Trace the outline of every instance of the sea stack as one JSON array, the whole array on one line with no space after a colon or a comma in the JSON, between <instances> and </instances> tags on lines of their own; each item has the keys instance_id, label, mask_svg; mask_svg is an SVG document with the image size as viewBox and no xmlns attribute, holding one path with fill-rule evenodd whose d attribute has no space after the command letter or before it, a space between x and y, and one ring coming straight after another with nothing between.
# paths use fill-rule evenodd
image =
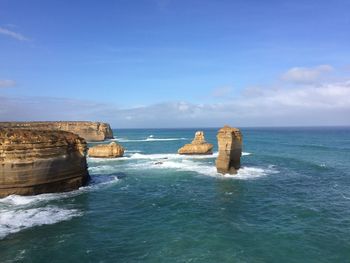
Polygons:
<instances>
[{"instance_id":1,"label":"sea stack","mask_svg":"<svg viewBox=\"0 0 350 263\"><path fill-rule=\"evenodd\" d=\"M242 136L241 131L237 128L233 128L227 125L218 131L217 137L218 141L218 149L219 153L216 162L217 172L224 174L236 174L238 169L240 168L240 160L242 153Z\"/></svg>"},{"instance_id":2,"label":"sea stack","mask_svg":"<svg viewBox=\"0 0 350 263\"><path fill-rule=\"evenodd\" d=\"M97 145L93 147L89 148L88 153L89 157L106 158L115 158L122 157L124 154L124 148L120 145L115 142L113 142L109 144L105 144Z\"/></svg>"},{"instance_id":3,"label":"sea stack","mask_svg":"<svg viewBox=\"0 0 350 263\"><path fill-rule=\"evenodd\" d=\"M181 154L186 155L184 154L193 155L203 155L212 154L213 145L205 141L204 132L202 131L197 131L193 140L190 144L187 144L182 147L178 150L178 153Z\"/></svg>"},{"instance_id":4,"label":"sea stack","mask_svg":"<svg viewBox=\"0 0 350 263\"><path fill-rule=\"evenodd\" d=\"M87 146L85 140L77 135L69 132L61 131L45 131L21 129L4 128L0 128L0 198L11 194L26 195L31 195L45 193L69 191L79 188L88 182L89 176L87 168L86 155Z\"/></svg>"},{"instance_id":5,"label":"sea stack","mask_svg":"<svg viewBox=\"0 0 350 263\"><path fill-rule=\"evenodd\" d=\"M103 141L107 139L113 139L113 134L112 129L108 123L97 122L83 121L45 121L41 122L0 122L0 127L9 128L13 128L33 130L59 130L71 132L76 134L88 141Z\"/></svg>"}]
</instances>

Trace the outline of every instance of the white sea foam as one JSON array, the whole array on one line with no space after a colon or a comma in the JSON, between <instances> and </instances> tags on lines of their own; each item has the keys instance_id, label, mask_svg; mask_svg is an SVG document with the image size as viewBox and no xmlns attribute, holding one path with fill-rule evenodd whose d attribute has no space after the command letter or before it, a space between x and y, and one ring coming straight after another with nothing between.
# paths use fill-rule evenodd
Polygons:
<instances>
[{"instance_id":1,"label":"white sea foam","mask_svg":"<svg viewBox=\"0 0 350 263\"><path fill-rule=\"evenodd\" d=\"M119 180L118 176L104 175L100 175L98 176L93 176L89 185L84 187L82 190L89 189L97 189L101 187L101 186L110 185L111 185L118 182ZM112 169L117 169L114 167L112 167ZM113 171L116 172L118 171Z\"/></svg>"},{"instance_id":2,"label":"white sea foam","mask_svg":"<svg viewBox=\"0 0 350 263\"><path fill-rule=\"evenodd\" d=\"M62 193L57 193L43 194L32 196L27 196L11 195L0 199L0 239L1 239L8 235L31 227L49 224L54 224L63 221L69 220L77 216L81 216L82 212L76 209L69 209L62 207L49 205L50 201L72 197L88 191L92 191L98 189L103 186L115 184L119 180L117 176L102 175L98 176L93 176L90 185L82 187L74 191Z\"/></svg>"},{"instance_id":3,"label":"white sea foam","mask_svg":"<svg viewBox=\"0 0 350 263\"><path fill-rule=\"evenodd\" d=\"M142 151L140 150L126 150L123 152L128 153L142 153Z\"/></svg>"},{"instance_id":4,"label":"white sea foam","mask_svg":"<svg viewBox=\"0 0 350 263\"><path fill-rule=\"evenodd\" d=\"M147 159L151 160L160 159L205 159L216 158L218 154L217 152L216 152L211 155L182 155L175 153L155 154L145 154L137 153L133 154L128 158L133 159Z\"/></svg>"},{"instance_id":5,"label":"white sea foam","mask_svg":"<svg viewBox=\"0 0 350 263\"><path fill-rule=\"evenodd\" d=\"M89 157L87 158L88 162L95 163L116 162L114 161L136 160L145 160L150 159L148 160L167 159L210 159L217 158L219 152L215 152L211 155L182 155L175 153L171 153L149 154L142 154L141 151L131 151L126 153L131 153L130 155L128 154L123 157L113 158L99 158ZM242 156L247 156L252 154L247 152L242 152ZM92 167L92 171L100 169L100 168L96 167ZM103 166L101 169L104 169Z\"/></svg>"},{"instance_id":6,"label":"white sea foam","mask_svg":"<svg viewBox=\"0 0 350 263\"><path fill-rule=\"evenodd\" d=\"M183 140L187 140L187 138L158 138L150 137L150 136L144 139L134 139L118 138L112 139L120 142L147 142L164 141L172 141Z\"/></svg>"},{"instance_id":7,"label":"white sea foam","mask_svg":"<svg viewBox=\"0 0 350 263\"><path fill-rule=\"evenodd\" d=\"M82 212L76 209L70 209L60 208L56 206L48 206L44 207L23 209L0 210L0 240L9 234L21 231L21 230L36 226L44 225L53 224L63 221L69 220L77 216L81 216Z\"/></svg>"},{"instance_id":8,"label":"white sea foam","mask_svg":"<svg viewBox=\"0 0 350 263\"><path fill-rule=\"evenodd\" d=\"M130 159L130 156L123 156L125 157L111 158L103 158L87 157L88 164L89 163L102 163L109 162L113 161L113 162L117 161L121 161L125 160L123 161Z\"/></svg>"},{"instance_id":9,"label":"white sea foam","mask_svg":"<svg viewBox=\"0 0 350 263\"><path fill-rule=\"evenodd\" d=\"M111 174L120 172L120 166L117 164L114 165L112 164L109 165L101 165L93 167L89 167L89 172L93 175L99 174L99 176L93 176L93 181L98 180L100 180L99 182L100 183L106 183L102 181L101 180L105 180L107 184L110 181L112 176L109 175Z\"/></svg>"},{"instance_id":10,"label":"white sea foam","mask_svg":"<svg viewBox=\"0 0 350 263\"><path fill-rule=\"evenodd\" d=\"M215 153L211 156L193 155L164 154L151 154L147 155L141 154L134 154L131 158L135 159L140 161L136 163L130 163L130 169L166 169L182 171L189 171L196 172L200 174L211 176L239 179L251 179L260 177L269 174L276 173L277 171L274 167L270 166L266 168L256 167L242 167L236 175L222 175L218 173L212 159L217 157L217 153ZM208 161L205 162L204 158Z\"/></svg>"},{"instance_id":11,"label":"white sea foam","mask_svg":"<svg viewBox=\"0 0 350 263\"><path fill-rule=\"evenodd\" d=\"M72 197L77 195L80 194L80 190L76 190L74 191L59 193L52 193L44 194L29 196L11 195L0 199L0 206L1 204L8 207L15 206L26 206L34 204L38 204L54 200ZM83 190L84 186L80 188Z\"/></svg>"},{"instance_id":12,"label":"white sea foam","mask_svg":"<svg viewBox=\"0 0 350 263\"><path fill-rule=\"evenodd\" d=\"M162 154L143 154L137 153L133 154L128 158L133 159L152 159L150 160L157 159L208 159L217 158L218 154L218 152L214 152L213 154L209 155L182 155L174 153ZM245 152L244 153L243 151L242 156L246 156L251 155L251 153Z\"/></svg>"}]
</instances>

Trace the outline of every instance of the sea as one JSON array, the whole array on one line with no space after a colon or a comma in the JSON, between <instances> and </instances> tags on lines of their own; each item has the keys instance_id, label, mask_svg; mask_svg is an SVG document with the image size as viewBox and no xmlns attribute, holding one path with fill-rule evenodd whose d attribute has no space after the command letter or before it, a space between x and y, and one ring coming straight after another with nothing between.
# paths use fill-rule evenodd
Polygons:
<instances>
[{"instance_id":1,"label":"sea","mask_svg":"<svg viewBox=\"0 0 350 263\"><path fill-rule=\"evenodd\" d=\"M0 262L219 262L277 262L350 262L350 127L319 127L315 128L242 128L243 146L242 166L237 175L221 175L216 172L215 161L217 154L217 128L203 129L114 129L114 139L105 142L117 141L126 148L124 157L116 159L104 159L88 158L91 181L89 185L72 192L26 196L13 195L0 199ZM192 141L196 130L203 130L207 141L215 145L213 156L181 156L177 154L178 148Z\"/></svg>"}]
</instances>

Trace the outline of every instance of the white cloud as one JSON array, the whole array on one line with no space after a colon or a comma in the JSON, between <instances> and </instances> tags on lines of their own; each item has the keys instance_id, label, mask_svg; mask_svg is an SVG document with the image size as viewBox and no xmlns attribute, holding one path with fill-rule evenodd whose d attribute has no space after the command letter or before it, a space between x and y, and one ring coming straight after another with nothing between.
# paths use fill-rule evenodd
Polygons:
<instances>
[{"instance_id":1,"label":"white cloud","mask_svg":"<svg viewBox=\"0 0 350 263\"><path fill-rule=\"evenodd\" d=\"M212 96L215 97L220 98L225 97L229 95L230 95L231 91L232 91L232 87L228 86L219 86L221 87L216 87L212 92Z\"/></svg>"},{"instance_id":2,"label":"white cloud","mask_svg":"<svg viewBox=\"0 0 350 263\"><path fill-rule=\"evenodd\" d=\"M321 77L330 72L333 71L333 67L329 65L321 65L314 67L310 68L302 67L295 67L289 70L285 73L282 75L282 79L289 82L298 83L312 83L319 80Z\"/></svg>"},{"instance_id":3,"label":"white cloud","mask_svg":"<svg viewBox=\"0 0 350 263\"><path fill-rule=\"evenodd\" d=\"M204 127L213 126L218 127L227 123L236 126L258 126L333 125L350 125L350 80L335 82L314 82L307 84L290 86L290 82L286 83L286 87L256 87L242 90L240 94L230 97L223 101L204 104L192 103L184 101L172 101L149 105L143 105L126 108L121 108L116 105L86 101L62 98L28 97L0 97L0 120L96 120L109 122L114 128L161 127ZM229 87L224 89L218 89L222 95L230 91ZM327 67L322 66L318 71L327 71Z\"/></svg>"},{"instance_id":4,"label":"white cloud","mask_svg":"<svg viewBox=\"0 0 350 263\"><path fill-rule=\"evenodd\" d=\"M5 79L1 80L0 78L0 88L12 87L16 85L16 82L13 80L9 80Z\"/></svg>"},{"instance_id":5,"label":"white cloud","mask_svg":"<svg viewBox=\"0 0 350 263\"><path fill-rule=\"evenodd\" d=\"M7 29L2 27L0 27L0 34L8 36L20 41L29 41L29 39L21 34Z\"/></svg>"},{"instance_id":6,"label":"white cloud","mask_svg":"<svg viewBox=\"0 0 350 263\"><path fill-rule=\"evenodd\" d=\"M155 127L196 127L221 126L227 123L236 126L276 126L311 125L350 125L350 81L317 85L299 86L293 89L289 88L256 88L248 92L243 92L240 96L222 103L200 104L185 102L167 102L145 106L123 109L119 108L115 105L59 98L24 97L18 98L0 97L0 120L97 120L110 122L114 128ZM43 107L47 110L42 111Z\"/></svg>"}]
</instances>

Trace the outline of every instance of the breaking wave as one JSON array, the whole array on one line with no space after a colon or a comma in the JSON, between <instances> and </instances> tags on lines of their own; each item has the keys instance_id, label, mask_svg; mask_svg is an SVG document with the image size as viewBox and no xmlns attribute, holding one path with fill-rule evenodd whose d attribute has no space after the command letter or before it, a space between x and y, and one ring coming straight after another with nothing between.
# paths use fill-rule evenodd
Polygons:
<instances>
[{"instance_id":1,"label":"breaking wave","mask_svg":"<svg viewBox=\"0 0 350 263\"><path fill-rule=\"evenodd\" d=\"M0 240L9 234L21 231L22 230L36 226L54 224L58 222L70 220L74 217L81 216L82 212L76 209L68 209L62 208L55 206L47 206L45 207L21 209L10 209L8 210L4 209L0 210Z\"/></svg>"},{"instance_id":2,"label":"breaking wave","mask_svg":"<svg viewBox=\"0 0 350 263\"><path fill-rule=\"evenodd\" d=\"M102 176L93 176L91 182L88 186L82 187L74 191L62 193L57 193L43 194L31 196L27 196L11 195L0 199L0 240L12 233L15 233L35 226L48 225L70 220L75 217L78 217L84 215L81 210L63 206L59 206L50 204L50 201L73 197L88 191L94 190L106 185L112 184L118 181L118 176L100 175Z\"/></svg>"},{"instance_id":3,"label":"breaking wave","mask_svg":"<svg viewBox=\"0 0 350 263\"><path fill-rule=\"evenodd\" d=\"M187 140L187 138L156 138L152 135L151 135L144 139L135 139L119 138L115 138L111 140L115 140L119 142L147 142L164 141L172 141L183 140Z\"/></svg>"}]
</instances>

